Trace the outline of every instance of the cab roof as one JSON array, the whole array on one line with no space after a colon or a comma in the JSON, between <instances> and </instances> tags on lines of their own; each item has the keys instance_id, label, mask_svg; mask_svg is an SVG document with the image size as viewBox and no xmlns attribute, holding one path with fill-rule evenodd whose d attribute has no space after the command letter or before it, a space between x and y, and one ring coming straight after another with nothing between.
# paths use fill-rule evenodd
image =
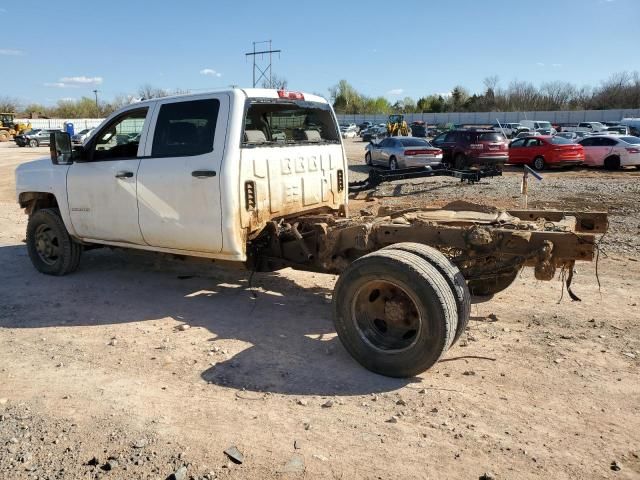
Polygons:
<instances>
[{"instance_id":1,"label":"cab roof","mask_svg":"<svg viewBox=\"0 0 640 480\"><path fill-rule=\"evenodd\" d=\"M199 99L208 94L219 93L240 93L249 98L266 98L281 99L278 89L250 88L230 87L228 88L207 90L194 93L182 94L143 100L136 103L151 103L155 101L178 98L185 100L190 98ZM317 95L304 92L289 90L283 90L288 93L302 94L305 101L321 103L328 103L326 99Z\"/></svg>"}]
</instances>

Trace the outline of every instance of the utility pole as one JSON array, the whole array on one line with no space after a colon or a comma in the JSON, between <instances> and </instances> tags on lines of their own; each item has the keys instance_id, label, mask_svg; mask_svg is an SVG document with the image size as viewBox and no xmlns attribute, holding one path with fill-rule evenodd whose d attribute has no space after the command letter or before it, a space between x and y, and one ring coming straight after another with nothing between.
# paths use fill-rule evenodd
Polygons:
<instances>
[{"instance_id":1,"label":"utility pole","mask_svg":"<svg viewBox=\"0 0 640 480\"><path fill-rule=\"evenodd\" d=\"M262 79L267 80L270 88L272 87L272 56L274 53L278 53L278 57L282 50L272 50L272 40L263 41L253 42L253 51L245 54L246 57L252 56L253 66L253 87L255 88ZM259 51L256 51L256 45L268 44L268 49ZM265 63L267 54L268 56L268 64ZM258 56L260 56L260 61L256 61ZM259 75L255 76L258 71Z\"/></svg>"},{"instance_id":2,"label":"utility pole","mask_svg":"<svg viewBox=\"0 0 640 480\"><path fill-rule=\"evenodd\" d=\"M99 113L98 95L99 90L95 89L94 88L93 92L95 95L95 99L96 109Z\"/></svg>"}]
</instances>

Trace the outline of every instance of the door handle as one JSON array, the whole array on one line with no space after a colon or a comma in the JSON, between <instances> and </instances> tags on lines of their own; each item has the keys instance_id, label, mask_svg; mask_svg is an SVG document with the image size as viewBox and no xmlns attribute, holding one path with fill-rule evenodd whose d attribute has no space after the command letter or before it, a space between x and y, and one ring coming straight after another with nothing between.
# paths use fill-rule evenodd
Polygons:
<instances>
[{"instance_id":1,"label":"door handle","mask_svg":"<svg viewBox=\"0 0 640 480\"><path fill-rule=\"evenodd\" d=\"M132 173L134 172L126 171L120 171L116 173L115 177L119 179L128 178L132 178L134 174Z\"/></svg>"},{"instance_id":2,"label":"door handle","mask_svg":"<svg viewBox=\"0 0 640 480\"><path fill-rule=\"evenodd\" d=\"M194 170L196 171L192 171L192 176L196 178L203 179L201 178L215 177L216 175L216 171L210 170Z\"/></svg>"}]
</instances>

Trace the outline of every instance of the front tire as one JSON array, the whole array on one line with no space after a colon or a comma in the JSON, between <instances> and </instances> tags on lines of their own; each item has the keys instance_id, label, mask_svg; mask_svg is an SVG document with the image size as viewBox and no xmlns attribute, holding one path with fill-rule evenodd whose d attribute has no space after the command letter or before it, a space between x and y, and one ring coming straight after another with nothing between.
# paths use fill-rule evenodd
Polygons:
<instances>
[{"instance_id":1,"label":"front tire","mask_svg":"<svg viewBox=\"0 0 640 480\"><path fill-rule=\"evenodd\" d=\"M392 377L411 377L423 372L435 364L446 351L455 333L457 320L456 304L452 291L438 270L422 258L412 253L396 250L379 250L355 260L340 276L334 290L333 301L334 322L339 338L347 351L362 365L373 372Z\"/></svg>"},{"instance_id":2,"label":"front tire","mask_svg":"<svg viewBox=\"0 0 640 480\"><path fill-rule=\"evenodd\" d=\"M537 156L533 161L533 168L536 170L541 171L545 169L546 168L546 164L544 158L540 156Z\"/></svg>"},{"instance_id":3,"label":"front tire","mask_svg":"<svg viewBox=\"0 0 640 480\"><path fill-rule=\"evenodd\" d=\"M367 152L365 155L365 159L366 165L372 166L372 157L370 152Z\"/></svg>"},{"instance_id":4,"label":"front tire","mask_svg":"<svg viewBox=\"0 0 640 480\"><path fill-rule=\"evenodd\" d=\"M32 214L27 225L27 233L26 237L28 253L34 267L41 273L60 276L75 271L78 267L82 251L82 246L70 237L57 209L41 209Z\"/></svg>"}]
</instances>

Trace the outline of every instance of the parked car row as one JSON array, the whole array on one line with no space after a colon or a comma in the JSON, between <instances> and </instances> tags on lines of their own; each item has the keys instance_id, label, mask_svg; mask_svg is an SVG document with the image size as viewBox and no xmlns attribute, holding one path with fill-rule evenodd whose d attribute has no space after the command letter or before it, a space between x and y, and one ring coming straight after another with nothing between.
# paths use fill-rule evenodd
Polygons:
<instances>
[{"instance_id":1,"label":"parked car row","mask_svg":"<svg viewBox=\"0 0 640 480\"><path fill-rule=\"evenodd\" d=\"M475 130L455 130L443 133L430 142L423 138L409 137L387 137L378 142L371 142L366 146L365 160L368 165L382 165L391 169L427 166L443 163L457 170L462 170L477 166L481 167L494 166L500 168L505 164L528 165L537 170L542 170L552 167L562 167L583 165L604 167L613 170L626 166L634 166L640 170L640 138L632 136L608 135L589 135L576 142L559 135L551 135L531 134L514 140L509 144L507 140L501 133L485 129Z\"/></svg>"}]
</instances>

